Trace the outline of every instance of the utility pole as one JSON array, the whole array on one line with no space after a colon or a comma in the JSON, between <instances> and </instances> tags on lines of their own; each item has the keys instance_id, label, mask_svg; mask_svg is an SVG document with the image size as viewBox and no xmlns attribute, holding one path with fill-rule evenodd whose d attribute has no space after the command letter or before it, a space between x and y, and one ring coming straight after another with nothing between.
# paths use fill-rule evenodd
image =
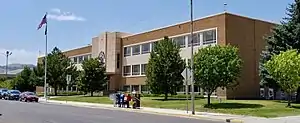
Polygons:
<instances>
[{"instance_id":1,"label":"utility pole","mask_svg":"<svg viewBox=\"0 0 300 123\"><path fill-rule=\"evenodd\" d=\"M12 56L12 52L8 51L7 50L5 56L6 54L6 78L8 78L8 58L11 54Z\"/></svg>"},{"instance_id":2,"label":"utility pole","mask_svg":"<svg viewBox=\"0 0 300 123\"><path fill-rule=\"evenodd\" d=\"M193 0L190 0L190 15L191 19L190 17L191 21L190 19L191 23L190 21L191 25L190 24L191 28L190 26L191 30L191 40L190 38L191 42L191 81L190 79L191 83L191 95L192 107L191 105L192 111L193 116L195 113L195 106L194 102L195 100L194 85L194 65L193 54L194 50L193 52L194 41L194 37L193 30L194 32L193 21Z\"/></svg>"}]
</instances>

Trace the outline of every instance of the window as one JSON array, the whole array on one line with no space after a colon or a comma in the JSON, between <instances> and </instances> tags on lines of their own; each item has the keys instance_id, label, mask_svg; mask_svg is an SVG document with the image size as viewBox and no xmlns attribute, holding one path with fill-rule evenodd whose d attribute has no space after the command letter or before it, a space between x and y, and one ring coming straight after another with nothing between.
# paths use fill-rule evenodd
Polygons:
<instances>
[{"instance_id":1,"label":"window","mask_svg":"<svg viewBox=\"0 0 300 123\"><path fill-rule=\"evenodd\" d=\"M130 76L131 74L131 66L124 66L123 75L126 76Z\"/></svg>"},{"instance_id":2,"label":"window","mask_svg":"<svg viewBox=\"0 0 300 123\"><path fill-rule=\"evenodd\" d=\"M184 48L185 46L185 36L182 36L178 37L172 38L172 41L181 48Z\"/></svg>"},{"instance_id":3,"label":"window","mask_svg":"<svg viewBox=\"0 0 300 123\"><path fill-rule=\"evenodd\" d=\"M142 54L145 54L150 52L150 43L145 43L147 44L142 44Z\"/></svg>"},{"instance_id":4,"label":"window","mask_svg":"<svg viewBox=\"0 0 300 123\"><path fill-rule=\"evenodd\" d=\"M124 47L124 57L129 56L131 56L131 47Z\"/></svg>"},{"instance_id":5,"label":"window","mask_svg":"<svg viewBox=\"0 0 300 123\"><path fill-rule=\"evenodd\" d=\"M132 75L140 75L140 65L133 65L132 68Z\"/></svg>"},{"instance_id":6,"label":"window","mask_svg":"<svg viewBox=\"0 0 300 123\"><path fill-rule=\"evenodd\" d=\"M207 31L203 32L203 45L213 44L216 43L216 30L209 30L211 31Z\"/></svg>"},{"instance_id":7,"label":"window","mask_svg":"<svg viewBox=\"0 0 300 123\"><path fill-rule=\"evenodd\" d=\"M120 54L118 52L117 57L117 69L119 69L120 65L119 66L120 62Z\"/></svg>"},{"instance_id":8,"label":"window","mask_svg":"<svg viewBox=\"0 0 300 123\"><path fill-rule=\"evenodd\" d=\"M132 55L139 55L140 53L140 45L135 45L137 46L132 46Z\"/></svg>"},{"instance_id":9,"label":"window","mask_svg":"<svg viewBox=\"0 0 300 123\"><path fill-rule=\"evenodd\" d=\"M77 57L73 57L73 62L77 64L78 62L78 58Z\"/></svg>"},{"instance_id":10,"label":"window","mask_svg":"<svg viewBox=\"0 0 300 123\"><path fill-rule=\"evenodd\" d=\"M155 47L158 43L158 41L154 41L156 42L152 42L152 51L153 51Z\"/></svg>"},{"instance_id":11,"label":"window","mask_svg":"<svg viewBox=\"0 0 300 123\"><path fill-rule=\"evenodd\" d=\"M193 34L194 39L193 37L193 45L194 43L193 47L194 46L200 45L200 37L201 33L197 33ZM188 44L190 47L192 43L191 42L191 37L189 34L188 39Z\"/></svg>"},{"instance_id":12,"label":"window","mask_svg":"<svg viewBox=\"0 0 300 123\"><path fill-rule=\"evenodd\" d=\"M88 60L89 59L89 55L85 55L84 58L84 60Z\"/></svg>"},{"instance_id":13,"label":"window","mask_svg":"<svg viewBox=\"0 0 300 123\"><path fill-rule=\"evenodd\" d=\"M141 64L141 74L144 75L145 75L147 66L147 64Z\"/></svg>"},{"instance_id":14,"label":"window","mask_svg":"<svg viewBox=\"0 0 300 123\"><path fill-rule=\"evenodd\" d=\"M80 56L78 57L79 61L78 59L79 63L81 63L83 62L83 56Z\"/></svg>"}]
</instances>

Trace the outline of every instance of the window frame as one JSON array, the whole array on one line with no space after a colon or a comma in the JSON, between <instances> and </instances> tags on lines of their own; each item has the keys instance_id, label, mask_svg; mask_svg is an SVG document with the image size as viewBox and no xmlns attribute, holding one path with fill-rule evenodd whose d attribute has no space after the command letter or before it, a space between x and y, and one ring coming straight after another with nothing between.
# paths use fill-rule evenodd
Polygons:
<instances>
[{"instance_id":1,"label":"window frame","mask_svg":"<svg viewBox=\"0 0 300 123\"><path fill-rule=\"evenodd\" d=\"M172 42L179 46L180 48L185 48L186 47L186 41L185 41L186 36L178 36L178 37L174 37L172 38ZM178 42L183 41L184 44L180 44ZM179 38L183 38L183 40L178 40ZM176 40L177 39L177 40ZM181 43L182 43L182 42Z\"/></svg>"},{"instance_id":2,"label":"window frame","mask_svg":"<svg viewBox=\"0 0 300 123\"><path fill-rule=\"evenodd\" d=\"M208 30L203 32L203 45L207 45L216 44L217 36L216 32L217 34L217 30L215 29L211 29L213 30ZM209 32L213 33L212 34L211 33L212 37L213 38L209 37L208 40L206 36L208 36L204 34L207 34Z\"/></svg>"},{"instance_id":3,"label":"window frame","mask_svg":"<svg viewBox=\"0 0 300 123\"><path fill-rule=\"evenodd\" d=\"M132 74L131 70L131 68L132 70L131 65L128 65L124 66L123 67L123 76L131 76L131 72ZM129 71L130 72L126 71L126 69L128 67L130 68L128 69Z\"/></svg>"},{"instance_id":4,"label":"window frame","mask_svg":"<svg viewBox=\"0 0 300 123\"><path fill-rule=\"evenodd\" d=\"M145 54L150 53L151 49L151 43L146 43L141 45L142 53L143 54ZM143 49L146 47L144 46L148 46L148 50L147 51Z\"/></svg>"},{"instance_id":5,"label":"window frame","mask_svg":"<svg viewBox=\"0 0 300 123\"><path fill-rule=\"evenodd\" d=\"M131 72L132 70L132 75L134 76L142 74L141 73L141 65L139 64L135 65L132 65L131 70L132 68ZM138 70L137 68L138 72L134 72L135 67L138 67Z\"/></svg>"},{"instance_id":6,"label":"window frame","mask_svg":"<svg viewBox=\"0 0 300 123\"><path fill-rule=\"evenodd\" d=\"M132 47L132 56L136 55L140 55L141 53L141 45L135 45L133 46ZM138 49L138 52L135 52L136 49Z\"/></svg>"},{"instance_id":7,"label":"window frame","mask_svg":"<svg viewBox=\"0 0 300 123\"><path fill-rule=\"evenodd\" d=\"M124 51L123 56L126 57L131 56L131 49L132 51L131 47L124 47L123 50ZM127 53L127 49L129 52L130 53Z\"/></svg>"},{"instance_id":8,"label":"window frame","mask_svg":"<svg viewBox=\"0 0 300 123\"><path fill-rule=\"evenodd\" d=\"M140 71L141 75L145 75L146 73L147 68L147 64L141 64L141 73ZM144 69L143 70L143 68L144 68Z\"/></svg>"},{"instance_id":9,"label":"window frame","mask_svg":"<svg viewBox=\"0 0 300 123\"><path fill-rule=\"evenodd\" d=\"M195 41L199 41L197 42L194 41L193 44L193 46L199 46L201 43L201 34L203 32L198 33L194 33L194 35L193 33L194 39L199 39ZM188 38L188 46L189 48L192 44L191 39L190 41L191 35L189 35Z\"/></svg>"},{"instance_id":10,"label":"window frame","mask_svg":"<svg viewBox=\"0 0 300 123\"><path fill-rule=\"evenodd\" d=\"M84 59L83 58L85 57L82 56L78 56L78 63L83 63ZM80 61L80 59L81 59L81 60Z\"/></svg>"}]
</instances>

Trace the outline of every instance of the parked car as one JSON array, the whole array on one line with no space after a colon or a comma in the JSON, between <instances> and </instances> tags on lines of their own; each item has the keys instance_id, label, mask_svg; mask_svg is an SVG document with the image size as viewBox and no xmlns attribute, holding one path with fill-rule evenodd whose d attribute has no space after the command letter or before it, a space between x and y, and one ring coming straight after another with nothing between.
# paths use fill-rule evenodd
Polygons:
<instances>
[{"instance_id":1,"label":"parked car","mask_svg":"<svg viewBox=\"0 0 300 123\"><path fill-rule=\"evenodd\" d=\"M0 99L5 99L3 98L7 95L8 89L0 89Z\"/></svg>"},{"instance_id":2,"label":"parked car","mask_svg":"<svg viewBox=\"0 0 300 123\"><path fill-rule=\"evenodd\" d=\"M31 102L38 102L38 98L39 99L37 95L33 92L24 92L20 94L20 98L19 99L20 101Z\"/></svg>"},{"instance_id":3,"label":"parked car","mask_svg":"<svg viewBox=\"0 0 300 123\"><path fill-rule=\"evenodd\" d=\"M21 93L19 90L9 90L8 89L7 94L5 97L6 100L19 100L19 97Z\"/></svg>"}]
</instances>

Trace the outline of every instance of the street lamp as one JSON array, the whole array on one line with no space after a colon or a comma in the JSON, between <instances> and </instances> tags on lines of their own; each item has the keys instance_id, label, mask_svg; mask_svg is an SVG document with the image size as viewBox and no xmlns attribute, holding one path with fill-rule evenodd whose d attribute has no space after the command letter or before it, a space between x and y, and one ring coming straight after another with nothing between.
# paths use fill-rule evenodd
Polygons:
<instances>
[{"instance_id":1,"label":"street lamp","mask_svg":"<svg viewBox=\"0 0 300 123\"><path fill-rule=\"evenodd\" d=\"M6 56L6 77L8 77L8 57L13 54L11 53L13 52L8 51L7 50L5 54Z\"/></svg>"},{"instance_id":2,"label":"street lamp","mask_svg":"<svg viewBox=\"0 0 300 123\"><path fill-rule=\"evenodd\" d=\"M195 113L195 106L194 102L195 98L194 87L194 68L193 51L194 41L194 37L193 30L194 32L193 23L193 0L190 0L190 15L191 19L190 17L191 21L190 19L191 23L190 21L191 25L191 40L190 38L191 42L191 90L192 90L191 95L192 107L191 105L192 111L193 116Z\"/></svg>"}]
</instances>

